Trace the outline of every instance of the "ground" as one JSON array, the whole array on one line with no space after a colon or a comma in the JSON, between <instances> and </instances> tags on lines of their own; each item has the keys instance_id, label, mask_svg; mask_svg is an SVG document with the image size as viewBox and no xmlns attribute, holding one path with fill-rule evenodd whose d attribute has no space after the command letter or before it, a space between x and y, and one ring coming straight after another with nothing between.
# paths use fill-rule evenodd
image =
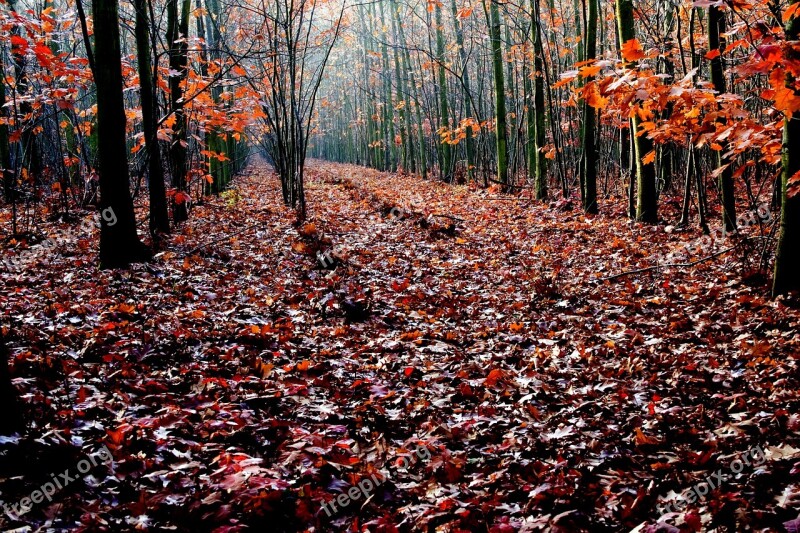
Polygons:
<instances>
[{"instance_id":1,"label":"ground","mask_svg":"<svg viewBox=\"0 0 800 533\"><path fill-rule=\"evenodd\" d=\"M93 236L71 234L22 273L3 273L0 302L11 324L12 371L30 425L24 437L0 438L0 497L8 507L88 456L108 448L113 460L99 463L18 518L6 508L0 529L28 526L61 530L242 531L657 531L794 531L800 506L800 418L797 414L800 311L770 298L763 280L749 273L754 249L746 246L688 267L655 267L689 243L692 255L677 262L689 264L743 239L703 245L698 230L632 224L608 201L603 215L588 218L562 201L543 206L527 198L322 162L311 163L307 183L309 219L301 225L281 202L279 183L263 162L255 161L230 191L193 209L191 221L174 234L152 263L121 271L99 271Z\"/></svg>"}]
</instances>

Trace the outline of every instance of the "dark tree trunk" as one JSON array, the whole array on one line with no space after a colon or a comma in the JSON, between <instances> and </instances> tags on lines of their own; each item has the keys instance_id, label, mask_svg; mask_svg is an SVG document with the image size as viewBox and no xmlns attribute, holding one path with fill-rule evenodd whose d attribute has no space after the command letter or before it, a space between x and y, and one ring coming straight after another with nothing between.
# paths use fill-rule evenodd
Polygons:
<instances>
[{"instance_id":1,"label":"dark tree trunk","mask_svg":"<svg viewBox=\"0 0 800 533\"><path fill-rule=\"evenodd\" d=\"M788 182L800 169L800 112L794 112L791 116L787 117L784 122L782 166L782 203L779 238L774 271L773 286L773 295L785 294L791 291L800 291L800 193L793 196L788 195ZM786 26L786 38L790 41L796 41L800 35L800 21L794 17ZM794 87L794 80L790 78L786 80L788 86Z\"/></svg>"},{"instance_id":2,"label":"dark tree trunk","mask_svg":"<svg viewBox=\"0 0 800 533\"><path fill-rule=\"evenodd\" d=\"M21 408L17 393L12 384L9 368L9 363L10 353L6 343L6 337L0 332L0 404L4 411L2 416L0 416L0 435L9 435L21 431L24 426L24 419L22 415Z\"/></svg>"},{"instance_id":3,"label":"dark tree trunk","mask_svg":"<svg viewBox=\"0 0 800 533\"><path fill-rule=\"evenodd\" d=\"M187 126L182 100L183 96L182 83L186 76L188 43L186 38L188 34L189 14L191 7L190 0L180 0L181 4L180 21L178 17L178 0L169 0L167 5L168 15L166 40L169 51L169 69L177 73L169 77L171 111L176 115L173 140L170 145L170 155L172 183L176 190L182 193L175 203L173 214L174 222L181 222L188 219L188 194L186 149L187 135Z\"/></svg>"},{"instance_id":4,"label":"dark tree trunk","mask_svg":"<svg viewBox=\"0 0 800 533\"><path fill-rule=\"evenodd\" d=\"M126 119L124 109L118 12L118 0L93 0L93 4L96 69L94 73L97 96L97 153L100 188L101 229L100 242L100 264L102 268L124 267L133 262L140 262L148 259L148 251L138 238L130 187L126 140Z\"/></svg>"},{"instance_id":5,"label":"dark tree trunk","mask_svg":"<svg viewBox=\"0 0 800 533\"><path fill-rule=\"evenodd\" d=\"M159 233L169 233L170 229L165 187L164 174L157 136L155 96L152 78L151 55L149 40L148 8L146 0L134 0L134 6L136 13L136 21L135 25L140 86L140 94L144 135L148 159L150 212L149 219L149 228L155 242Z\"/></svg>"}]
</instances>

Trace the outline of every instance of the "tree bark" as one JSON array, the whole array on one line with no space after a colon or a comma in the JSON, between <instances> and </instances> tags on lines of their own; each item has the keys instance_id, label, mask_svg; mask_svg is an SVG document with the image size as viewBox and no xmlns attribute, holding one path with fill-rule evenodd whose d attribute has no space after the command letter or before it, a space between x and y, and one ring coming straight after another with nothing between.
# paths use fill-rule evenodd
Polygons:
<instances>
[{"instance_id":1,"label":"tree bark","mask_svg":"<svg viewBox=\"0 0 800 533\"><path fill-rule=\"evenodd\" d=\"M497 177L499 182L504 185L509 184L508 169L507 130L506 117L505 87L503 65L504 61L500 31L501 22L497 0L488 0L490 4L489 22L495 92L495 133L497 157Z\"/></svg>"},{"instance_id":2,"label":"tree bark","mask_svg":"<svg viewBox=\"0 0 800 533\"><path fill-rule=\"evenodd\" d=\"M155 96L152 78L151 53L149 43L149 20L146 0L134 0L134 8L136 13L135 26L139 78L140 82L140 94L145 145L148 158L150 211L149 218L149 228L155 242L159 233L168 234L170 229L165 187L164 174L157 135L157 125Z\"/></svg>"},{"instance_id":3,"label":"tree bark","mask_svg":"<svg viewBox=\"0 0 800 533\"><path fill-rule=\"evenodd\" d=\"M584 156L581 169L583 189L583 208L586 213L593 214L598 213L597 196L597 175L598 165L596 121L597 111L583 99L583 113L584 121L582 129L582 139ZM586 60L594 60L596 55L598 12L598 0L589 0L585 56Z\"/></svg>"},{"instance_id":4,"label":"tree bark","mask_svg":"<svg viewBox=\"0 0 800 533\"><path fill-rule=\"evenodd\" d=\"M97 153L100 189L101 228L100 237L100 268L111 268L124 267L133 262L140 262L149 259L148 251L138 238L133 206L129 188L128 152L126 142L126 120L124 108L118 11L118 0L93 0L96 73L95 80L97 99Z\"/></svg>"},{"instance_id":5,"label":"tree bark","mask_svg":"<svg viewBox=\"0 0 800 533\"><path fill-rule=\"evenodd\" d=\"M721 53L710 60L711 81L718 94L726 93L726 85L721 55L725 47L720 38L721 33L725 32L725 22L723 14L717 6L708 6L708 39L710 51L717 50ZM736 217L732 162L725 160L722 155L722 151L716 151L717 168L725 166L719 177L719 183L723 212L723 225L726 232L736 231ZM720 123L725 123L725 119L720 119Z\"/></svg>"},{"instance_id":6,"label":"tree bark","mask_svg":"<svg viewBox=\"0 0 800 533\"><path fill-rule=\"evenodd\" d=\"M800 112L795 112L790 116L786 117L784 121L781 185L782 200L780 226L775 264L774 268L772 293L775 296L793 291L800 291L800 194L789 195L789 181L800 169ZM797 41L800 36L800 21L793 17L786 25L786 41ZM791 76L787 76L787 86L793 88L795 80Z\"/></svg>"},{"instance_id":7,"label":"tree bark","mask_svg":"<svg viewBox=\"0 0 800 533\"><path fill-rule=\"evenodd\" d=\"M441 6L438 2L435 8L436 34L436 56L438 67L439 101L440 117L440 127L450 131L450 126L448 100L447 80L445 66L445 45L443 32ZM438 142L442 155L441 179L449 181L452 175L452 152L450 144L439 140Z\"/></svg>"},{"instance_id":8,"label":"tree bark","mask_svg":"<svg viewBox=\"0 0 800 533\"><path fill-rule=\"evenodd\" d=\"M173 138L169 148L170 156L172 182L173 186L180 194L174 205L173 212L173 218L175 222L182 222L188 219L188 192L186 149L187 141L187 126L182 101L183 95L182 82L186 77L188 60L187 56L188 46L187 40L188 34L189 16L191 8L190 0L181 0L180 18L178 18L178 0L168 0L167 7L167 30L166 39L169 50L169 67L172 72L169 79L171 112L176 116Z\"/></svg>"},{"instance_id":9,"label":"tree bark","mask_svg":"<svg viewBox=\"0 0 800 533\"><path fill-rule=\"evenodd\" d=\"M636 219L641 222L656 223L658 219L657 206L656 173L654 163L644 164L642 159L653 150L653 143L644 132L638 132L639 118L635 110L631 115L631 134L633 141L633 156L635 160L637 187ZM635 32L632 0L616 0L616 14L619 37L621 48L627 42L635 38ZM626 66L630 68L632 64L626 61Z\"/></svg>"}]
</instances>

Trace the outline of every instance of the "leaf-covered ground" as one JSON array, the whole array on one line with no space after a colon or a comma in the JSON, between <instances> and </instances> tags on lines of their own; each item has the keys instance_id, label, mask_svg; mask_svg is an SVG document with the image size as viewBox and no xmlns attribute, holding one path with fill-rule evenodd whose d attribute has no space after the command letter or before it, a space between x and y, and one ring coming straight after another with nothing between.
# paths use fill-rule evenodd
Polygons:
<instances>
[{"instance_id":1,"label":"leaf-covered ground","mask_svg":"<svg viewBox=\"0 0 800 533\"><path fill-rule=\"evenodd\" d=\"M799 311L766 297L764 284L743 281L738 253L724 254L691 267L656 269L608 280L599 279L650 265L699 236L696 231L629 224L619 212L589 219L559 202L546 207L521 198L328 163L313 163L308 180L309 220L300 226L280 201L279 182L257 161L231 191L200 206L153 263L121 271L98 271L92 235L74 235L21 274L3 273L0 303L12 325L12 373L23 398L30 429L23 438L0 438L0 500L15 502L105 444L115 457L110 467L101 464L18 519L4 511L1 529L200 531L657 531L793 531L800 511ZM660 509L719 471L727 479L684 510L661 515ZM382 482L330 514L320 506L368 477ZM765 455L735 473L730 465L757 446Z\"/></svg>"}]
</instances>

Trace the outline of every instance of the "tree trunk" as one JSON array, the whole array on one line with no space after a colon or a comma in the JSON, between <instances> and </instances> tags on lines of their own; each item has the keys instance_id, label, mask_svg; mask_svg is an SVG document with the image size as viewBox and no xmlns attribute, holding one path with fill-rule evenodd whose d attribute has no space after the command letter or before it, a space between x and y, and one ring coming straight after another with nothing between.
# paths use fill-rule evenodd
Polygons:
<instances>
[{"instance_id":1,"label":"tree trunk","mask_svg":"<svg viewBox=\"0 0 800 533\"><path fill-rule=\"evenodd\" d=\"M490 40L492 51L493 72L495 91L495 132L497 156L497 173L498 181L504 185L508 184L508 162L506 112L503 52L500 31L501 22L497 0L487 0L491 3L489 17Z\"/></svg>"},{"instance_id":2,"label":"tree trunk","mask_svg":"<svg viewBox=\"0 0 800 533\"><path fill-rule=\"evenodd\" d=\"M165 187L164 174L157 135L157 125L155 96L152 78L151 53L149 43L149 20L146 0L134 0L134 7L136 14L135 27L142 113L143 128L148 160L150 213L149 218L149 228L155 242L159 233L169 233L170 229Z\"/></svg>"},{"instance_id":3,"label":"tree trunk","mask_svg":"<svg viewBox=\"0 0 800 533\"><path fill-rule=\"evenodd\" d=\"M3 409L3 415L0 419L0 435L7 436L21 431L24 427L24 418L21 411L21 406L16 389L12 385L9 367L10 363L10 352L7 345L7 339L0 331L0 405Z\"/></svg>"},{"instance_id":4,"label":"tree trunk","mask_svg":"<svg viewBox=\"0 0 800 533\"><path fill-rule=\"evenodd\" d=\"M172 182L173 186L180 194L176 196L173 214L174 222L182 222L188 219L188 193L186 149L187 141L187 125L182 103L183 94L182 83L187 74L188 29L191 6L190 0L181 0L181 6L180 19L178 19L178 0L167 0L167 32L166 39L169 50L169 67L173 74L169 78L171 112L176 115L173 138L169 148L170 155ZM180 38L181 42L176 43Z\"/></svg>"},{"instance_id":5,"label":"tree trunk","mask_svg":"<svg viewBox=\"0 0 800 533\"><path fill-rule=\"evenodd\" d=\"M711 81L718 94L726 93L726 85L722 63L721 54L724 50L724 44L720 38L720 34L725 32L725 22L723 14L717 6L708 6L708 39L710 51L717 50L721 53L710 60ZM717 168L725 166L719 177L719 183L723 212L723 225L726 232L736 231L736 218L732 162L724 160L721 150L716 152ZM724 118L719 121L725 123Z\"/></svg>"},{"instance_id":6,"label":"tree trunk","mask_svg":"<svg viewBox=\"0 0 800 533\"><path fill-rule=\"evenodd\" d=\"M594 214L598 213L597 196L597 175L598 165L596 119L597 111L587 103L585 98L583 104L583 113L584 121L581 134L584 154L581 171L583 188L583 205L585 213ZM585 56L586 60L594 60L596 56L596 41L598 17L598 0L589 0Z\"/></svg>"},{"instance_id":7,"label":"tree trunk","mask_svg":"<svg viewBox=\"0 0 800 533\"><path fill-rule=\"evenodd\" d=\"M436 56L438 67L439 101L440 117L440 127L450 131L447 82L445 66L445 44L443 32L441 6L438 2L435 8L436 34ZM450 143L439 141L439 146L442 153L442 167L440 170L442 180L449 181L452 175L452 152Z\"/></svg>"},{"instance_id":8,"label":"tree trunk","mask_svg":"<svg viewBox=\"0 0 800 533\"><path fill-rule=\"evenodd\" d=\"M464 98L465 112L465 118L469 119L473 119L472 96L470 88L470 81L468 60L464 44L464 37L462 28L459 20L457 6L455 0L451 0L451 9L454 21L454 28L456 36L456 41L461 61L461 71L462 97ZM466 158L466 169L467 181L472 181L474 176L475 160L475 153L473 133L473 129L470 127L466 134L465 144Z\"/></svg>"},{"instance_id":9,"label":"tree trunk","mask_svg":"<svg viewBox=\"0 0 800 533\"><path fill-rule=\"evenodd\" d=\"M782 195L780 229L774 271L772 292L774 296L800 290L800 194L789 195L789 181L800 169L800 112L795 112L784 120L782 164ZM793 17L786 25L786 40L797 41L800 36L800 21ZM793 88L796 82L791 76L787 76L787 86Z\"/></svg>"},{"instance_id":10,"label":"tree trunk","mask_svg":"<svg viewBox=\"0 0 800 533\"><path fill-rule=\"evenodd\" d=\"M13 170L11 166L9 134L9 130L7 122L3 121L0 125L0 167L2 169L4 196L6 202L11 203L15 202L15 182ZM6 84L0 79L0 116L6 120L9 114L5 106L6 102ZM0 55L0 72L5 72L3 59Z\"/></svg>"},{"instance_id":11,"label":"tree trunk","mask_svg":"<svg viewBox=\"0 0 800 533\"><path fill-rule=\"evenodd\" d=\"M126 120L124 107L118 11L118 0L93 0L95 51L96 70L94 74L97 97L97 154L100 188L101 230L100 235L100 264L102 268L124 267L133 262L140 262L149 259L148 251L138 238L133 206L129 188L128 152L126 142Z\"/></svg>"},{"instance_id":12,"label":"tree trunk","mask_svg":"<svg viewBox=\"0 0 800 533\"><path fill-rule=\"evenodd\" d=\"M633 155L635 162L637 185L636 219L641 222L656 223L658 219L657 208L656 173L654 163L643 164L643 158L653 150L653 141L644 133L638 131L639 117L634 111L631 115L631 134L633 141ZM635 33L632 0L616 0L616 12L619 37L621 48L627 42L635 38ZM635 66L626 61L626 67Z\"/></svg>"},{"instance_id":13,"label":"tree trunk","mask_svg":"<svg viewBox=\"0 0 800 533\"><path fill-rule=\"evenodd\" d=\"M539 0L530 0L532 16L533 16L532 25L534 53L534 94L535 132L534 147L536 152L535 169L535 196L537 200L545 200L548 194L547 189L547 161L543 150L546 137L546 114L544 88L544 52L541 33Z\"/></svg>"}]
</instances>

